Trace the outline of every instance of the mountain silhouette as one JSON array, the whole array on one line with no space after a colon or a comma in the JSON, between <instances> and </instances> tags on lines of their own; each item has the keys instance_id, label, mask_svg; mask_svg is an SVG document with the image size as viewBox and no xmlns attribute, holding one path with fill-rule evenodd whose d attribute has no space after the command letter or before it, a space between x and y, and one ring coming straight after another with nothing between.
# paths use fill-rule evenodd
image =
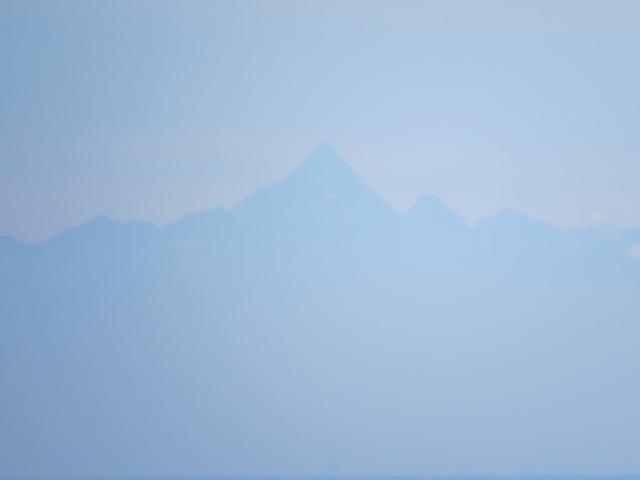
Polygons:
<instances>
[{"instance_id":1,"label":"mountain silhouette","mask_svg":"<svg viewBox=\"0 0 640 480\"><path fill-rule=\"evenodd\" d=\"M321 145L284 179L257 190L230 209L219 208L191 214L162 229L140 222L122 223L100 217L37 245L0 237L0 477L204 474L211 475L331 475L337 458L344 474L398 475L408 471L422 474L555 472L609 473L640 470L636 447L640 428L637 339L640 333L640 262L628 253L640 240L640 230L610 228L561 230L509 210L471 226L435 196L423 197L405 215L394 212L329 145Z\"/></svg>"},{"instance_id":2,"label":"mountain silhouette","mask_svg":"<svg viewBox=\"0 0 640 480\"><path fill-rule=\"evenodd\" d=\"M280 221L299 222L305 225L316 222L332 222L338 225L361 224L373 221L381 221L393 217L393 211L388 203L367 188L362 180L350 166L339 157L331 146L324 144L314 150L305 160L301 166L288 175L285 179L266 188L259 189L236 206L235 211L242 217L251 217L255 219L267 219L272 223L276 218Z\"/></svg>"}]
</instances>

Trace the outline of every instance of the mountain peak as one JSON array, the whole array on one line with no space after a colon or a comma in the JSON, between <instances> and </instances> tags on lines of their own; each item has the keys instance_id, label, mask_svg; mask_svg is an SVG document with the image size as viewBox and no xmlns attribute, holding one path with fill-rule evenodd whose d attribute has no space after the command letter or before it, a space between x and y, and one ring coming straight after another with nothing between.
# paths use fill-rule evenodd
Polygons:
<instances>
[{"instance_id":1,"label":"mountain peak","mask_svg":"<svg viewBox=\"0 0 640 480\"><path fill-rule=\"evenodd\" d=\"M348 163L341 159L332 146L324 142L313 150L299 167L290 173L284 182L289 188L300 189L310 192L315 192L323 195L331 195L335 193L365 189L364 182Z\"/></svg>"},{"instance_id":2,"label":"mountain peak","mask_svg":"<svg viewBox=\"0 0 640 480\"><path fill-rule=\"evenodd\" d=\"M327 144L321 144L307 156L303 163L285 178L265 188L257 190L238 204L235 210L245 215L260 215L271 218L277 213L282 216L293 215L303 218L313 218L324 215L333 218L344 216L363 218L369 215L388 215L391 211L389 205L367 188L364 182L348 163L341 159L333 148Z\"/></svg>"},{"instance_id":3,"label":"mountain peak","mask_svg":"<svg viewBox=\"0 0 640 480\"><path fill-rule=\"evenodd\" d=\"M338 155L334 148L331 144L325 143L320 143L307 157L305 162L322 161L323 159L327 159L340 160Z\"/></svg>"},{"instance_id":4,"label":"mountain peak","mask_svg":"<svg viewBox=\"0 0 640 480\"><path fill-rule=\"evenodd\" d=\"M330 144L322 143L313 150L306 158L303 163L295 172L308 172L313 175L329 175L333 176L338 175L348 175L352 177L358 177L348 163L341 159L335 150Z\"/></svg>"}]
</instances>

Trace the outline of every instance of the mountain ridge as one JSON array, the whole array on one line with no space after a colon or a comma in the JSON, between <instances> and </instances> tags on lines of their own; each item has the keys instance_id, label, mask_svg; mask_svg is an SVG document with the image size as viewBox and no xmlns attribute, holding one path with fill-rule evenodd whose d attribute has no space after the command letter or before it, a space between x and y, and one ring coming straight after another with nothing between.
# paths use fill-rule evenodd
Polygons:
<instances>
[{"instance_id":1,"label":"mountain ridge","mask_svg":"<svg viewBox=\"0 0 640 480\"><path fill-rule=\"evenodd\" d=\"M468 226L436 197L425 197L408 214L398 214L339 163L318 177L308 172L325 169L326 148L298 173L261 190L236 209L213 209L189 215L161 230L145 223L122 223L100 218L43 244L29 245L0 239L0 426L0 477L128 477L133 472L154 472L161 458L166 472L210 472L217 475L296 474L301 471L329 475L340 457L344 475L360 475L366 470L388 475L403 471L456 474L463 458L474 472L500 474L529 471L608 473L640 470L636 434L640 429L640 391L634 389L640 357L636 344L640 333L640 261L628 253L632 245L640 244L640 231L559 231L518 214L502 213L496 220Z\"/></svg>"},{"instance_id":2,"label":"mountain ridge","mask_svg":"<svg viewBox=\"0 0 640 480\"><path fill-rule=\"evenodd\" d=\"M39 242L26 242L20 241L9 235L4 236L24 245L38 245L47 243L81 229L92 229L99 225L105 228L130 228L134 226L140 228L155 229L161 232L172 230L186 219L193 222L196 217L204 218L206 212L225 212L231 215L250 216L252 211L265 217L292 202L296 195L305 194L305 201L301 202L300 207L317 210L318 205L327 202L340 204L341 190L351 194L353 202L375 201L379 204L377 208L384 215L392 215L400 219L420 217L427 222L433 222L435 216L452 228L464 226L475 230L492 225L518 222L532 226L560 231L585 231L591 228L583 228L564 230L557 229L542 220L533 218L513 209L503 209L488 217L483 217L474 225L470 225L456 212L448 206L436 195L421 195L406 213L402 214L395 212L389 202L367 187L362 179L348 163L341 159L331 145L324 143L314 149L301 164L283 178L265 186L259 186L229 209L222 207L212 207L199 212L191 212L161 228L143 220L121 221L111 219L102 214L80 225L68 227L50 238ZM618 227L614 230L632 235L640 229ZM302 210L302 215L310 212Z\"/></svg>"}]
</instances>

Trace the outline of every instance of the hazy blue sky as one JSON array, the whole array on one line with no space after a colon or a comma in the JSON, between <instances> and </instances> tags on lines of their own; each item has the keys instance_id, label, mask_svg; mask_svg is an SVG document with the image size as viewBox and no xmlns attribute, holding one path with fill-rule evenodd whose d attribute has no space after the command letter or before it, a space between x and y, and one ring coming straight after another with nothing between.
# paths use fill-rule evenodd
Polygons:
<instances>
[{"instance_id":1,"label":"hazy blue sky","mask_svg":"<svg viewBox=\"0 0 640 480\"><path fill-rule=\"evenodd\" d=\"M603 222L640 226L640 162L639 2L603 1L248 2L30 2L1 0L0 7L0 232L24 239L40 239L102 213L117 219L143 219L163 224L193 210L234 203L255 187L283 177L320 142L330 142L365 179L369 186L404 211L420 194L438 194L470 221L508 206L564 227Z\"/></svg>"}]
</instances>

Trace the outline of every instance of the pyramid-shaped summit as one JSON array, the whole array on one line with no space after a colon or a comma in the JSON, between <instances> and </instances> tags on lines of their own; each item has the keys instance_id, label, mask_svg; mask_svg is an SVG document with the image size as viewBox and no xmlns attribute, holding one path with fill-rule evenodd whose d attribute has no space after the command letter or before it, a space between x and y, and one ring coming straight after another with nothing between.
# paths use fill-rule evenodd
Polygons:
<instances>
[{"instance_id":1,"label":"pyramid-shaped summit","mask_svg":"<svg viewBox=\"0 0 640 480\"><path fill-rule=\"evenodd\" d=\"M331 216L355 214L356 209L362 216L378 215L381 210L390 213L390 206L367 188L364 182L346 161L341 159L332 146L322 143L310 153L299 167L282 180L255 192L237 206L237 210L245 214L259 214L263 216L287 216L294 211L303 216L319 215L323 212L331 212Z\"/></svg>"},{"instance_id":2,"label":"pyramid-shaped summit","mask_svg":"<svg viewBox=\"0 0 640 480\"><path fill-rule=\"evenodd\" d=\"M328 144L321 144L308 155L299 167L295 169L284 179L271 185L268 189L287 190L292 194L296 191L298 196L303 192L310 195L333 196L337 194L345 194L364 191L366 187L363 181L348 163L341 159L332 146Z\"/></svg>"},{"instance_id":3,"label":"pyramid-shaped summit","mask_svg":"<svg viewBox=\"0 0 640 480\"><path fill-rule=\"evenodd\" d=\"M347 164L339 156L333 147L327 143L322 143L315 148L305 159L303 165L306 168L349 168Z\"/></svg>"},{"instance_id":4,"label":"pyramid-shaped summit","mask_svg":"<svg viewBox=\"0 0 640 480\"><path fill-rule=\"evenodd\" d=\"M301 166L297 169L293 171L290 177L297 177L313 179L320 183L329 182L327 183L336 182L341 183L346 181L361 183L361 180L348 163L341 159L333 147L329 144L323 143L314 149L306 158Z\"/></svg>"}]
</instances>

